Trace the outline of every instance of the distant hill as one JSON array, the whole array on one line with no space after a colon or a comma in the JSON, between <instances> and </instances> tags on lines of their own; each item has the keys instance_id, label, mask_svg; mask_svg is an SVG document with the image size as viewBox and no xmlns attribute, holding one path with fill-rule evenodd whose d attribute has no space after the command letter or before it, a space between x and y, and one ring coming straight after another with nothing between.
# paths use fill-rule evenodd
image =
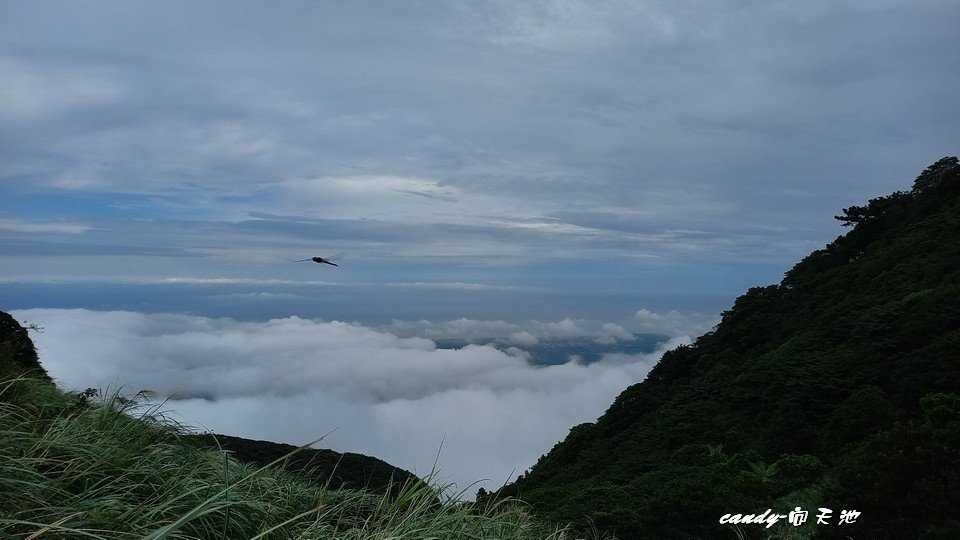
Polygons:
<instances>
[{"instance_id":1,"label":"distant hill","mask_svg":"<svg viewBox=\"0 0 960 540\"><path fill-rule=\"evenodd\" d=\"M389 488L396 492L408 482L420 480L408 471L399 468L377 458L354 453L339 453L332 450L307 448L300 450L282 463L285 470L303 475L320 485L327 485L332 489L346 488L382 492ZM183 437L200 446L228 451L238 460L260 466L264 466L291 454L297 447L287 444L222 435L204 434Z\"/></svg>"},{"instance_id":2,"label":"distant hill","mask_svg":"<svg viewBox=\"0 0 960 540\"><path fill-rule=\"evenodd\" d=\"M960 308L960 166L954 156L930 165L916 180L911 190L873 199L865 205L846 208L837 218L852 230L801 260L777 285L753 288L737 299L715 330L664 355L645 381L627 388L595 423L581 424L503 493L518 494L543 518L616 533L621 538L762 538L788 536L792 538L960 538ZM787 513L799 506L810 513L809 521L795 528L783 519L775 526L719 524L724 514ZM820 507L833 510L827 524L815 524ZM852 523L839 523L843 510L859 511Z\"/></svg>"}]
</instances>

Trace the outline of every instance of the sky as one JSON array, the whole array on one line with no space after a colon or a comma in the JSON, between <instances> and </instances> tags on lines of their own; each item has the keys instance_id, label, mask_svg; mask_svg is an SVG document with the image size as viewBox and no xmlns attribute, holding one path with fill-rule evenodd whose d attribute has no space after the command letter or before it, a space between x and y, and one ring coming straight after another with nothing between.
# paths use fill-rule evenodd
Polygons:
<instances>
[{"instance_id":1,"label":"sky","mask_svg":"<svg viewBox=\"0 0 960 540\"><path fill-rule=\"evenodd\" d=\"M197 422L232 434L306 442L336 427L331 446L370 453L422 473L444 445L439 461L459 484L521 472L575 424L593 419L629 384L642 380L657 354L545 369L490 346L443 352L430 347L431 337L557 337L551 325L600 340L627 339L632 332L657 331L678 343L704 332L747 287L776 283L796 261L844 232L832 217L843 208L908 187L922 168L957 150L960 133L960 5L957 1L601 2L19 2L0 0L0 307L40 323L48 368L64 386L133 385L186 396L170 402ZM304 381L273 381L272 361L295 367L314 358ZM290 261L347 251L340 267ZM311 415L307 426L296 411L324 406L343 413ZM290 421L266 421L276 410ZM67 357L83 356L82 371Z\"/></svg>"}]
</instances>

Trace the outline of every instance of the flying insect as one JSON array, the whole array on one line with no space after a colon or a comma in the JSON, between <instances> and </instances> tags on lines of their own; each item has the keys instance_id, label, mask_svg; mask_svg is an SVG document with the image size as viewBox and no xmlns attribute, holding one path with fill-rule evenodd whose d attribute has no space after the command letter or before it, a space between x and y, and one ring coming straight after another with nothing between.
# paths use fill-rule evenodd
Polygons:
<instances>
[{"instance_id":1,"label":"flying insect","mask_svg":"<svg viewBox=\"0 0 960 540\"><path fill-rule=\"evenodd\" d=\"M312 261L319 264L327 264L335 266L340 266L333 262L341 259L346 256L346 253L338 253L338 254L328 257L315 256L307 259L303 259L294 261L292 262L305 262Z\"/></svg>"}]
</instances>

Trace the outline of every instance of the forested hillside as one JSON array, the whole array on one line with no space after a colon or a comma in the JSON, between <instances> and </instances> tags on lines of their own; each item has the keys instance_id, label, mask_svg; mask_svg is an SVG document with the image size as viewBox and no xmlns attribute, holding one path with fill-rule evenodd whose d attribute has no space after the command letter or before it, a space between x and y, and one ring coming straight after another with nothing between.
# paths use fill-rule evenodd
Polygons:
<instances>
[{"instance_id":1,"label":"forested hillside","mask_svg":"<svg viewBox=\"0 0 960 540\"><path fill-rule=\"evenodd\" d=\"M799 262L778 285L753 288L734 302L713 332L666 354L645 380L626 389L596 422L580 425L505 492L518 494L545 518L613 531L623 538L767 538L770 534L809 537L898 538L960 538L957 503L960 481L960 167L954 156L926 168L908 192L899 192L845 209L837 218L852 230ZM768 530L762 525L721 525L718 520L725 514L773 512L785 515L798 506L811 513L808 522L796 528L783 520ZM828 524L816 524L814 517L820 507L833 509ZM861 512L852 523L839 523L843 509Z\"/></svg>"}]
</instances>

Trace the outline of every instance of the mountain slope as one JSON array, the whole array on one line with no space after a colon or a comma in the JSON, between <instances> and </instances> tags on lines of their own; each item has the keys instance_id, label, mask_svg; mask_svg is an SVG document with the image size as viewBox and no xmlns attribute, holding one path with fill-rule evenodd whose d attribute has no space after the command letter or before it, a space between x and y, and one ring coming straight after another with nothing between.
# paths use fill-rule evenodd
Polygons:
<instances>
[{"instance_id":1,"label":"mountain slope","mask_svg":"<svg viewBox=\"0 0 960 540\"><path fill-rule=\"evenodd\" d=\"M110 540L137 538L154 540L291 539L371 540L378 539L460 538L532 540L565 538L563 532L540 525L518 504L475 506L448 499L449 493L413 477L397 486L378 485L384 474L402 482L397 470L373 458L345 456L342 461L357 469L353 481L339 467L333 481L327 482L324 459L336 457L332 452L313 451L299 457L291 446L226 437L227 448L240 448L235 454L207 448L205 440L185 434L155 407L118 395L97 396L96 392L66 393L59 390L43 375L27 332L13 319L0 314L0 440L0 539L71 538ZM296 469L317 475L309 480L276 466L286 460ZM240 454L249 456L256 466L233 459ZM381 493L347 487L377 487ZM276 456L265 467L258 466L269 455Z\"/></svg>"},{"instance_id":2,"label":"mountain slope","mask_svg":"<svg viewBox=\"0 0 960 540\"><path fill-rule=\"evenodd\" d=\"M643 382L627 388L597 422L577 426L506 493L518 494L545 518L616 531L621 538L733 537L734 530L717 522L723 514L772 511L786 514L798 505L814 514L820 506L834 510L830 525L777 526L808 537L960 537L956 506L945 495L960 490L960 209L960 168L956 158L944 158L921 173L911 190L871 200L866 206L848 208L837 218L853 229L799 262L778 285L753 288L738 299L713 332L700 337L695 344L668 352ZM763 539L777 528L741 524L740 534ZM862 512L854 524L838 524L842 509Z\"/></svg>"},{"instance_id":3,"label":"mountain slope","mask_svg":"<svg viewBox=\"0 0 960 540\"><path fill-rule=\"evenodd\" d=\"M338 489L342 487L380 492L388 488L398 490L409 482L419 482L418 478L410 472L391 465L377 458L353 453L341 453L326 449L305 448L299 451L289 459L283 461L283 466L286 470L303 476L322 486ZM53 382L40 363L34 345L27 332L10 314L0 311L0 376L27 376L49 382ZM206 434L185 435L181 439L205 448L227 450L236 460L258 466L265 466L295 451L297 447L286 444L240 438L231 436Z\"/></svg>"},{"instance_id":4,"label":"mountain slope","mask_svg":"<svg viewBox=\"0 0 960 540\"><path fill-rule=\"evenodd\" d=\"M341 453L326 449L304 448L291 455L297 447L287 444L222 435L205 434L184 436L184 438L206 448L227 450L236 460L258 466L264 466L282 459L284 470L304 476L319 484L335 489L346 488L383 492L389 488L395 491L410 483L420 483L419 478L407 471L374 457L349 452Z\"/></svg>"}]
</instances>

